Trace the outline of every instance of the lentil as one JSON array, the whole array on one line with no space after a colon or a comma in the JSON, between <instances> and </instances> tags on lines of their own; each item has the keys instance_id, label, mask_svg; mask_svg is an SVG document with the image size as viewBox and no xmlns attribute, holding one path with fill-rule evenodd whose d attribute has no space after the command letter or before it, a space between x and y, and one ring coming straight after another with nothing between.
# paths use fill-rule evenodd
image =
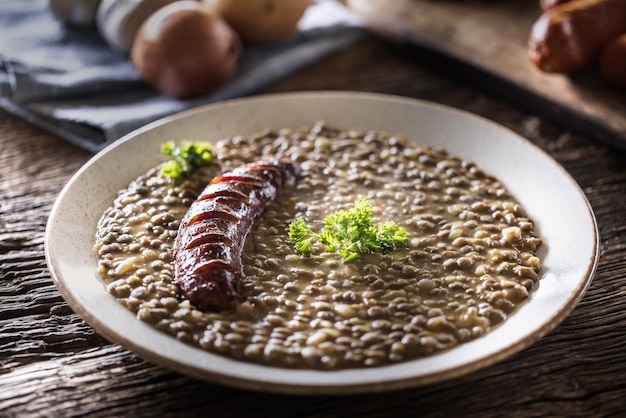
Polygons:
<instances>
[{"instance_id":1,"label":"lentil","mask_svg":"<svg viewBox=\"0 0 626 418\"><path fill-rule=\"evenodd\" d=\"M211 352L241 360L282 367L328 369L380 366L426 356L479 337L513 313L530 297L539 279L541 262L536 252L541 243L523 209L499 182L472 163L460 160L441 149L420 146L401 137L378 132L341 131L319 123L310 128L267 130L248 136L228 137L214 144L214 162L178 184L159 177L159 166L148 171L122 190L98 223L95 248L99 263L99 272L110 294L142 320L175 337ZM258 219L246 240L242 258L241 303L234 312L211 313L198 311L187 301L180 299L173 275L171 249L182 216L209 180L222 172L257 159L289 157L301 162L301 176L295 186L285 189ZM367 197L372 205L374 216L395 221L409 232L409 246L389 253L369 253L346 265L327 253L307 257L298 255L287 237L288 223L301 216L317 230L326 214L351 206L357 197Z\"/></svg>"}]
</instances>

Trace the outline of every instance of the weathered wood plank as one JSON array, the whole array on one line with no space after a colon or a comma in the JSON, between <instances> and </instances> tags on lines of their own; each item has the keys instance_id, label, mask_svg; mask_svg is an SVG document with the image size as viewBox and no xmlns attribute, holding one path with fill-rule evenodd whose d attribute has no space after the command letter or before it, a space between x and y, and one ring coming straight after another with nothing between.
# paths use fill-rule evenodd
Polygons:
<instances>
[{"instance_id":1,"label":"weathered wood plank","mask_svg":"<svg viewBox=\"0 0 626 418\"><path fill-rule=\"evenodd\" d=\"M101 337L74 313L61 298L48 274L43 253L43 238L48 212L65 182L91 155L64 143L0 111L0 353L0 417L109 417L113 416L206 417L270 416L275 417L386 417L395 416L466 417L617 416L626 409L626 311L623 307L626 294L626 155L581 136L445 76L415 60L409 50L371 39L274 85L263 92L299 90L348 89L383 92L428 99L465 109L492 119L525 136L561 162L585 191L596 213L602 237L602 259L595 279L581 303L559 327L529 348L500 363L464 377L421 388L367 396L313 397L267 395L217 386L177 374L146 361Z\"/></svg>"},{"instance_id":2,"label":"weathered wood plank","mask_svg":"<svg viewBox=\"0 0 626 418\"><path fill-rule=\"evenodd\" d=\"M513 0L500 1L468 0L462 1L398 0L391 2L383 0L347 0L347 4L362 15L373 30L391 39L410 42L431 52L455 59L457 63L446 61L449 69L480 85L485 89L495 89L521 106L531 106L544 115L559 121L569 127L576 127L590 136L626 149L626 119L622 118L626 110L626 105L622 98L623 91L605 82L594 68L570 77L540 72L528 60L528 40L532 25L540 15L539 1Z\"/></svg>"}]
</instances>

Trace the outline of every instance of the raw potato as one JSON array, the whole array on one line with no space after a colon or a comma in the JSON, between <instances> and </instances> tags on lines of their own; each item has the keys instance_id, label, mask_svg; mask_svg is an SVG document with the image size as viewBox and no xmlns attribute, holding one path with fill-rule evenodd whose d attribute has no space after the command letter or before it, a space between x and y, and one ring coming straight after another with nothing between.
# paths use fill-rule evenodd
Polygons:
<instances>
[{"instance_id":1,"label":"raw potato","mask_svg":"<svg viewBox=\"0 0 626 418\"><path fill-rule=\"evenodd\" d=\"M298 22L312 1L310 0L206 0L205 2L213 5L225 18L238 33L245 42L251 44L263 44L276 42L286 39L295 32Z\"/></svg>"},{"instance_id":2,"label":"raw potato","mask_svg":"<svg viewBox=\"0 0 626 418\"><path fill-rule=\"evenodd\" d=\"M141 25L149 16L160 8L173 2L179 0L102 0L97 15L97 27L100 34L111 48L121 54L128 55L132 47L132 43L137 31Z\"/></svg>"},{"instance_id":3,"label":"raw potato","mask_svg":"<svg viewBox=\"0 0 626 418\"><path fill-rule=\"evenodd\" d=\"M240 51L238 36L219 14L212 8L200 2L184 0L175 2L160 9L149 17L140 28L134 41L131 56L132 62L144 80L165 94L178 98L188 98L209 93L226 83L233 76Z\"/></svg>"},{"instance_id":4,"label":"raw potato","mask_svg":"<svg viewBox=\"0 0 626 418\"><path fill-rule=\"evenodd\" d=\"M603 52L600 59L600 70L603 77L612 84L622 87L626 87L626 34L617 38L608 45Z\"/></svg>"},{"instance_id":5,"label":"raw potato","mask_svg":"<svg viewBox=\"0 0 626 418\"><path fill-rule=\"evenodd\" d=\"M56 19L62 22L76 27L87 28L94 26L97 10L101 0L50 0L49 5L52 12Z\"/></svg>"}]
</instances>

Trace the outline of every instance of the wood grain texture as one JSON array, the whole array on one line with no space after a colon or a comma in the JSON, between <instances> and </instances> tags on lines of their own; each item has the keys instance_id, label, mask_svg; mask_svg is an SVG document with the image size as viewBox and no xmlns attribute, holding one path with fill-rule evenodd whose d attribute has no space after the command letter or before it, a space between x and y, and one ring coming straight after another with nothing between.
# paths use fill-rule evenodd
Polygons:
<instances>
[{"instance_id":1,"label":"wood grain texture","mask_svg":"<svg viewBox=\"0 0 626 418\"><path fill-rule=\"evenodd\" d=\"M352 90L391 93L447 104L485 116L523 135L558 160L583 188L596 214L602 239L602 258L595 278L582 302L559 327L531 347L495 365L466 376L429 386L369 396L314 397L269 395L213 385L158 367L103 339L72 312L56 290L44 263L43 238L49 210L66 181L91 156L0 110L0 417L210 417L254 416L323 418L328 417L555 417L620 416L626 409L626 158L625 153L554 124L442 74L414 58L412 51L371 37L357 45L284 80L259 93L305 90Z\"/></svg>"},{"instance_id":2,"label":"wood grain texture","mask_svg":"<svg viewBox=\"0 0 626 418\"><path fill-rule=\"evenodd\" d=\"M541 13L538 0L462 0L347 0L346 3L363 16L373 30L391 39L408 42L440 55L442 65L473 83L479 84L482 89L489 89L524 107L529 107L543 115L595 138L626 149L626 120L623 116L626 112L625 90L611 85L601 77L597 68L593 66L570 76L544 73L533 66L528 57L528 40L531 28Z\"/></svg>"}]
</instances>

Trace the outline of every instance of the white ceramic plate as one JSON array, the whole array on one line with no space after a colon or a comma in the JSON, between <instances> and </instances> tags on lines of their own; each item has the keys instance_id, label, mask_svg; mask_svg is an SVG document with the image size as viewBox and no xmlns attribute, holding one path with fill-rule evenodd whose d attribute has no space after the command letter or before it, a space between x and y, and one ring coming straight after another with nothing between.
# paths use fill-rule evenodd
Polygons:
<instances>
[{"instance_id":1,"label":"white ceramic plate","mask_svg":"<svg viewBox=\"0 0 626 418\"><path fill-rule=\"evenodd\" d=\"M592 279L598 260L599 237L593 213L582 191L564 169L542 151L524 139L493 123L464 112L416 100L374 94L320 92L264 96L227 102L200 108L167 118L132 133L95 156L76 173L63 190L53 208L46 230L46 256L53 279L68 304L103 336L147 359L179 372L217 383L255 390L284 393L339 394L383 391L431 383L458 376L495 363L532 344L557 326L572 310L582 297ZM541 255L544 261L539 288L521 309L504 323L485 336L446 352L425 358L379 368L332 371L290 370L245 363L212 354L178 341L142 322L108 294L96 271L96 259L92 249L98 219L120 189L163 159L159 152L161 141L189 139L217 140L227 136L256 132L264 128L297 127L314 124L319 119L341 129L373 129L406 136L421 143L442 146L455 155L474 161L487 172L498 177L527 210L544 242Z\"/></svg>"}]
</instances>

